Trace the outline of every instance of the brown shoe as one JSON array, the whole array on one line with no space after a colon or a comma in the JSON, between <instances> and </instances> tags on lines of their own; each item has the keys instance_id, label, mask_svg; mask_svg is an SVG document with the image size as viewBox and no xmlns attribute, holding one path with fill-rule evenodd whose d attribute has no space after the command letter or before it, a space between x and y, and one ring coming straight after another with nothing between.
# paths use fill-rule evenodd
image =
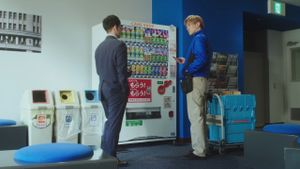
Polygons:
<instances>
[{"instance_id":1,"label":"brown shoe","mask_svg":"<svg viewBox=\"0 0 300 169\"><path fill-rule=\"evenodd\" d=\"M127 167L128 166L128 162L123 160L119 160L118 158L118 166L121 167Z\"/></svg>"}]
</instances>

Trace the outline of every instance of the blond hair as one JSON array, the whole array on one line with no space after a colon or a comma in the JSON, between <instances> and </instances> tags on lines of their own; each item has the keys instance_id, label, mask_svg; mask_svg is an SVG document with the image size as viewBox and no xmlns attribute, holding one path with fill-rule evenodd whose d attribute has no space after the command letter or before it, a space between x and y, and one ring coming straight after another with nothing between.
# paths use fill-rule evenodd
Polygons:
<instances>
[{"instance_id":1,"label":"blond hair","mask_svg":"<svg viewBox=\"0 0 300 169\"><path fill-rule=\"evenodd\" d=\"M199 22L200 23L200 27L203 28L204 28L204 22L201 16L197 15L190 15L184 20L184 24L186 27L187 23L191 23L195 24Z\"/></svg>"}]
</instances>

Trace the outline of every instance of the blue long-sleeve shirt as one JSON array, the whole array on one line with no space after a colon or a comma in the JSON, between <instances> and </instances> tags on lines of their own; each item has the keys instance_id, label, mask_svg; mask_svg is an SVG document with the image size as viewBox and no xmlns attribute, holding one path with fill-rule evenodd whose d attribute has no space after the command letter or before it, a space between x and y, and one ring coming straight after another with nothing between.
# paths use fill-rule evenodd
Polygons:
<instances>
[{"instance_id":1,"label":"blue long-sleeve shirt","mask_svg":"<svg viewBox=\"0 0 300 169\"><path fill-rule=\"evenodd\" d=\"M183 69L183 71L193 76L194 77L208 77L210 69L210 66L212 54L206 35L204 34L202 30L200 30L193 35L193 38L191 43L188 49L188 51L185 57L185 63ZM188 64L189 56L190 58L193 54L194 55L194 59L192 63Z\"/></svg>"}]
</instances>

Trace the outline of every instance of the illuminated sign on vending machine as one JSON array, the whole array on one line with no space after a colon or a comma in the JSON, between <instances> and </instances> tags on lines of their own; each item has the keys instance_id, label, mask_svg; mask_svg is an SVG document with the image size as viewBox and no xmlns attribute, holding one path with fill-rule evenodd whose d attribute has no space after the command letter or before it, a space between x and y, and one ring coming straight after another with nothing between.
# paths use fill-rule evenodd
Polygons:
<instances>
[{"instance_id":1,"label":"illuminated sign on vending machine","mask_svg":"<svg viewBox=\"0 0 300 169\"><path fill-rule=\"evenodd\" d=\"M128 102L131 103L141 103L150 102L152 101L151 88L151 80L149 79L128 79L128 80L130 91L128 98Z\"/></svg>"}]
</instances>

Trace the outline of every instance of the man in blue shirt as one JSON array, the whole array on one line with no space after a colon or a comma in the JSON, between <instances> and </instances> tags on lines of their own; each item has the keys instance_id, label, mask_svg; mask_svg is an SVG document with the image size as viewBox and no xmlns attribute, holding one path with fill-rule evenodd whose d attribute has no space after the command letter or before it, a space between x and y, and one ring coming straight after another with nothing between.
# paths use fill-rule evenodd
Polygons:
<instances>
[{"instance_id":1,"label":"man in blue shirt","mask_svg":"<svg viewBox=\"0 0 300 169\"><path fill-rule=\"evenodd\" d=\"M207 90L207 78L209 74L212 53L211 52L206 35L203 33L204 23L203 19L197 15L190 15L185 19L184 23L188 32L190 36L194 36L188 50L187 54L184 60L181 64L185 64L181 73L184 75L191 75L193 78L193 90L187 94L187 101L188 115L191 125L191 139L193 151L185 156L190 159L202 159L206 158L207 140L206 124L205 123L206 112L204 112L205 100L205 93Z\"/></svg>"}]
</instances>

